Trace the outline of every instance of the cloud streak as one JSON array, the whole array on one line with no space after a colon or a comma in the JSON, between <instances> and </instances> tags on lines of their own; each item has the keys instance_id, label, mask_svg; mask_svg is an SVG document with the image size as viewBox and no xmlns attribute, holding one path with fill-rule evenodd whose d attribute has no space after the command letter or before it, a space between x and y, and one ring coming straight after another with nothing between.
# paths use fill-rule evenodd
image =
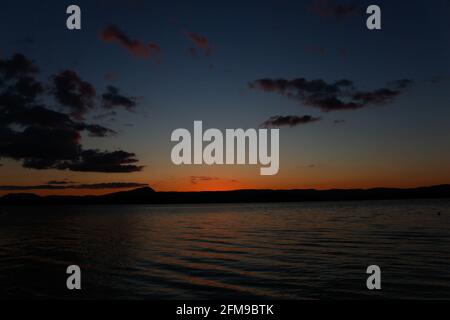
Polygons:
<instances>
[{"instance_id":1,"label":"cloud streak","mask_svg":"<svg viewBox=\"0 0 450 320\"><path fill-rule=\"evenodd\" d=\"M117 107L123 107L130 111L134 109L137 105L136 98L132 97L128 97L121 94L119 89L116 87L112 86L108 86L106 91L102 96L102 103L103 107L107 109L111 109Z\"/></svg>"},{"instance_id":2,"label":"cloud streak","mask_svg":"<svg viewBox=\"0 0 450 320\"><path fill-rule=\"evenodd\" d=\"M145 187L149 184L136 183L132 182L111 182L109 183L83 184L75 184L67 185L55 183L51 183L40 185L28 185L24 186L14 185L0 185L0 190L5 191L16 191L39 190L54 190L77 189L87 189L91 190L108 189L121 189L132 188Z\"/></svg>"},{"instance_id":3,"label":"cloud streak","mask_svg":"<svg viewBox=\"0 0 450 320\"><path fill-rule=\"evenodd\" d=\"M105 42L114 43L119 45L125 49L133 56L137 58L146 59L151 57L156 56L159 62L159 56L161 52L161 49L159 45L155 43L150 43L146 44L140 41L131 39L131 38L115 25L110 25L101 31L99 36L101 40Z\"/></svg>"},{"instance_id":4,"label":"cloud streak","mask_svg":"<svg viewBox=\"0 0 450 320\"><path fill-rule=\"evenodd\" d=\"M221 181L233 182L237 182L237 180L230 180L222 179L218 177L206 176L190 176L191 185L192 184L196 184L202 182Z\"/></svg>"},{"instance_id":5,"label":"cloud streak","mask_svg":"<svg viewBox=\"0 0 450 320\"><path fill-rule=\"evenodd\" d=\"M305 124L316 122L321 120L322 118L318 117L314 117L309 115L299 116L289 115L291 116L281 116L277 115L270 118L261 124L260 127L267 128L279 127L286 126L292 127Z\"/></svg>"},{"instance_id":6,"label":"cloud streak","mask_svg":"<svg viewBox=\"0 0 450 320\"><path fill-rule=\"evenodd\" d=\"M253 80L253 82L249 83L249 88L266 92L276 93L283 96L297 101L303 105L318 108L324 112L347 110L355 110L370 106L381 105L388 104L403 93L414 81L405 79L388 82L385 87L370 91L358 89L351 80L344 79L332 83L328 83L322 79L312 80L308 80L304 78L299 78L291 80L281 79L266 79Z\"/></svg>"}]
</instances>

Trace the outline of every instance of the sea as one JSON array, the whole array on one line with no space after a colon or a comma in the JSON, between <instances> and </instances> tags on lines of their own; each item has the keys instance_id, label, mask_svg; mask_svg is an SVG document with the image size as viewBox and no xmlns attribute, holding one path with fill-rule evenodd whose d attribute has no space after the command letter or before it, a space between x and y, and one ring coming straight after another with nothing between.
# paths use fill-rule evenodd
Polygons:
<instances>
[{"instance_id":1,"label":"sea","mask_svg":"<svg viewBox=\"0 0 450 320\"><path fill-rule=\"evenodd\" d=\"M152 300L259 299L264 300L345 299L450 299L450 200L392 200L380 201L177 205L12 206L0 208L0 299L141 299ZM68 290L67 285L67 268L73 264L80 268L81 290ZM374 265L380 268L381 290L369 290L367 286L367 268Z\"/></svg>"}]
</instances>

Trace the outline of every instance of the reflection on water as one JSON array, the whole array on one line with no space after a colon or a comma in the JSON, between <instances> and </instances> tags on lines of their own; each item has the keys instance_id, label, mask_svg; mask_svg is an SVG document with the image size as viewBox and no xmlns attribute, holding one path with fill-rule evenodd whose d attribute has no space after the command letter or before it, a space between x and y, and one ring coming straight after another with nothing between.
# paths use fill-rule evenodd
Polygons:
<instances>
[{"instance_id":1,"label":"reflection on water","mask_svg":"<svg viewBox=\"0 0 450 320\"><path fill-rule=\"evenodd\" d=\"M178 299L243 298L288 299L333 298L450 298L450 200L416 200L408 201L215 205L157 206L144 205L128 206L57 206L37 208L6 208L7 213L0 216L0 297L115 298ZM378 264L382 270L382 291L375 292L366 290L366 266ZM76 264L82 268L82 290L77 292L66 290L66 266Z\"/></svg>"}]
</instances>

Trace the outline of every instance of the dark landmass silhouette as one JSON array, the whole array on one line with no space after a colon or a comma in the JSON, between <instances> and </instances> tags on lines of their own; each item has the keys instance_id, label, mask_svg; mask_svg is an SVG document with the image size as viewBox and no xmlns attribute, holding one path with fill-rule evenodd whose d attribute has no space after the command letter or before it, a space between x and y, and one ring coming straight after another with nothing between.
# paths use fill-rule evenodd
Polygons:
<instances>
[{"instance_id":1,"label":"dark landmass silhouette","mask_svg":"<svg viewBox=\"0 0 450 320\"><path fill-rule=\"evenodd\" d=\"M191 192L157 192L149 187L140 188L128 191L117 192L104 195L94 196L40 196L30 193L15 193L4 195L0 200L0 205L38 205L61 204L181 204L208 203L245 203L268 202L293 202L316 201L335 201L368 200L407 199L432 198L450 198L450 185L439 185L435 186L423 187L406 189L394 188L352 189L337 189L325 190L305 189L283 190L246 190Z\"/></svg>"}]
</instances>

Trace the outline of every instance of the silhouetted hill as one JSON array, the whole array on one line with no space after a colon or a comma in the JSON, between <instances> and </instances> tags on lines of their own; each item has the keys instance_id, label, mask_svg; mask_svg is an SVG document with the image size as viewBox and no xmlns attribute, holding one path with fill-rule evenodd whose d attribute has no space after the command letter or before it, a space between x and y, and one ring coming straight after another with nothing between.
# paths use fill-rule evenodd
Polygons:
<instances>
[{"instance_id":1,"label":"silhouetted hill","mask_svg":"<svg viewBox=\"0 0 450 320\"><path fill-rule=\"evenodd\" d=\"M264 202L287 202L365 200L404 199L431 198L450 198L450 185L440 185L436 186L407 189L384 188L364 189L342 189L322 190L306 189L284 190L243 190L208 192L157 192L148 187L96 196L48 196L42 197L32 194L9 194L0 198L0 204L31 204L35 205L44 204L170 204L193 203L241 203Z\"/></svg>"},{"instance_id":2,"label":"silhouetted hill","mask_svg":"<svg viewBox=\"0 0 450 320\"><path fill-rule=\"evenodd\" d=\"M1 202L7 202L11 201L16 202L29 202L42 200L40 199L42 198L37 195L30 193L15 193L13 194L8 194L4 196L1 198Z\"/></svg>"}]
</instances>

